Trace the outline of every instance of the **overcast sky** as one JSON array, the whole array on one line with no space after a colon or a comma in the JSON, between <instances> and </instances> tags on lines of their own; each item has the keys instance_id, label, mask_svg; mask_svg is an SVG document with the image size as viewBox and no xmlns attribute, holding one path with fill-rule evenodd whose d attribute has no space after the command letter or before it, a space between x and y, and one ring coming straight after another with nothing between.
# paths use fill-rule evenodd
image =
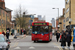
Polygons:
<instances>
[{"instance_id":1,"label":"overcast sky","mask_svg":"<svg viewBox=\"0 0 75 50\"><path fill-rule=\"evenodd\" d=\"M59 16L60 14L61 16L63 11L62 10L65 6L65 0L5 0L6 7L7 7L12 10L13 10L12 14L15 14L13 13L16 8L18 8L21 3L21 7L22 6L28 10L28 14L33 14L45 16L44 15L46 16L46 21L49 22L50 22L52 18L57 18L58 14L58 13L57 9L51 9L54 8L59 8L60 10Z\"/></svg>"}]
</instances>

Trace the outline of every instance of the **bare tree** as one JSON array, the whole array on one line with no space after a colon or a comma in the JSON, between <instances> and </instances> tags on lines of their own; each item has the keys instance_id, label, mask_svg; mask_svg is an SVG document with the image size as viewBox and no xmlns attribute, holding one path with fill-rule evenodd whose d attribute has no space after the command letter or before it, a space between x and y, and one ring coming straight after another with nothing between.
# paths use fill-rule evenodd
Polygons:
<instances>
[{"instance_id":1,"label":"bare tree","mask_svg":"<svg viewBox=\"0 0 75 50\"><path fill-rule=\"evenodd\" d=\"M14 11L14 17L16 21L16 24L21 26L19 27L21 28L25 28L26 23L25 22L26 20L25 15L26 13L27 15L27 11L24 7L23 9L21 5L20 4L19 8ZM24 12L25 14L23 14Z\"/></svg>"}]
</instances>

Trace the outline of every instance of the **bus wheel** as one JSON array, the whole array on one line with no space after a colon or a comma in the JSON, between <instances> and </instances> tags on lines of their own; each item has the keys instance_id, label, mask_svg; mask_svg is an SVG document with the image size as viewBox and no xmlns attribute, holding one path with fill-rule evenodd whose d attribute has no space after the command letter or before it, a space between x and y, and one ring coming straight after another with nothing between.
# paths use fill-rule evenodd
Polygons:
<instances>
[{"instance_id":1,"label":"bus wheel","mask_svg":"<svg viewBox=\"0 0 75 50\"><path fill-rule=\"evenodd\" d=\"M36 42L35 40L34 43Z\"/></svg>"}]
</instances>

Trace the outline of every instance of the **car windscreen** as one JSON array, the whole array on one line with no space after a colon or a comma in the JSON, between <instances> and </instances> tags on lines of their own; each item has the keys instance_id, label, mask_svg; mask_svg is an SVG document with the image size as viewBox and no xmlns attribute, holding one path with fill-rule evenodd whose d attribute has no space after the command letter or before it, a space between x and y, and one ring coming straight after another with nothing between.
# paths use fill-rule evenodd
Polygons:
<instances>
[{"instance_id":1,"label":"car windscreen","mask_svg":"<svg viewBox=\"0 0 75 50\"><path fill-rule=\"evenodd\" d=\"M48 26L33 26L33 30L32 28L33 31L31 32L39 34L45 33L48 33L48 31L49 33Z\"/></svg>"},{"instance_id":2,"label":"car windscreen","mask_svg":"<svg viewBox=\"0 0 75 50\"><path fill-rule=\"evenodd\" d=\"M0 36L0 42L5 42L5 38L2 36Z\"/></svg>"}]
</instances>

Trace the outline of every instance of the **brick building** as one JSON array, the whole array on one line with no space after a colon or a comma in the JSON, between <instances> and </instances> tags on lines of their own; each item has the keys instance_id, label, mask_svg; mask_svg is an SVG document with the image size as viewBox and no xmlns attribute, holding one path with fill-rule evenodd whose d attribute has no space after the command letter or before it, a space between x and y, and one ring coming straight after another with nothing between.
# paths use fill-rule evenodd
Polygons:
<instances>
[{"instance_id":1,"label":"brick building","mask_svg":"<svg viewBox=\"0 0 75 50\"><path fill-rule=\"evenodd\" d=\"M2 30L6 30L6 27L11 27L10 23L11 21L11 11L13 10L8 9L10 8L5 7L5 1L4 0L0 0L0 33Z\"/></svg>"},{"instance_id":2,"label":"brick building","mask_svg":"<svg viewBox=\"0 0 75 50\"><path fill-rule=\"evenodd\" d=\"M64 13L65 15L64 11L65 13L65 9L63 9L63 15L61 16L57 19L56 20L56 30L58 30L58 24L60 26L59 29L60 31L65 30L65 20ZM58 22L59 20L59 24Z\"/></svg>"},{"instance_id":3,"label":"brick building","mask_svg":"<svg viewBox=\"0 0 75 50\"><path fill-rule=\"evenodd\" d=\"M69 29L75 27L75 0L65 0L65 20L66 28ZM71 18L71 22L70 20ZM71 28L70 26L71 24Z\"/></svg>"}]
</instances>

